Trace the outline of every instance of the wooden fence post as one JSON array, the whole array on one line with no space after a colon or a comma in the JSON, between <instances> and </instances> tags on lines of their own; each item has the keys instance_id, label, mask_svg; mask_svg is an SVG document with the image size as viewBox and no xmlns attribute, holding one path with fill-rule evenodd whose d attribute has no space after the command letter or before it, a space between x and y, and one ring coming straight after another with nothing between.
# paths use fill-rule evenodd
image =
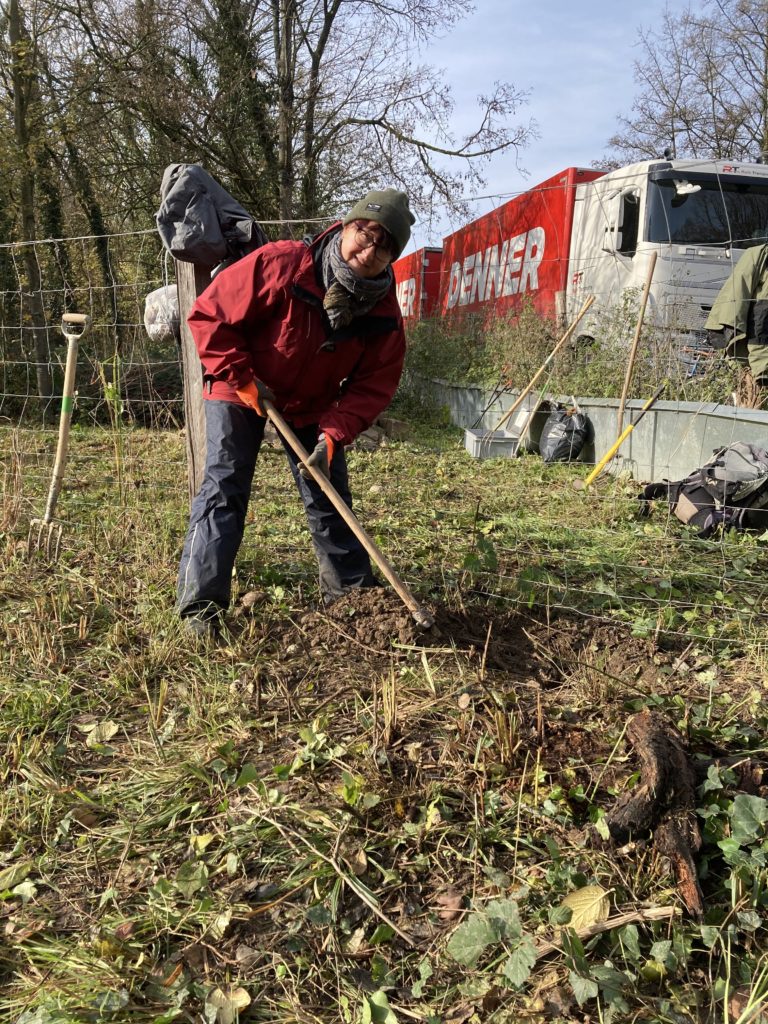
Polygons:
<instances>
[{"instance_id":1,"label":"wooden fence post","mask_svg":"<svg viewBox=\"0 0 768 1024\"><path fill-rule=\"evenodd\" d=\"M206 447L206 431L203 406L202 369L194 341L186 321L187 317L196 298L210 283L210 269L175 260L175 266L179 303L184 405L189 494L190 502L201 486L204 472Z\"/></svg>"}]
</instances>

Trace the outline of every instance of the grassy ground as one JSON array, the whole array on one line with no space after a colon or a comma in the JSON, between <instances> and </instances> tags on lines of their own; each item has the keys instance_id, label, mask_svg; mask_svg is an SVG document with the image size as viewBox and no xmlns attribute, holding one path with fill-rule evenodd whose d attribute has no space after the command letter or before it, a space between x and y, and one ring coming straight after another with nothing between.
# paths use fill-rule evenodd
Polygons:
<instances>
[{"instance_id":1,"label":"grassy ground","mask_svg":"<svg viewBox=\"0 0 768 1024\"><path fill-rule=\"evenodd\" d=\"M578 466L544 467L538 459L476 462L463 452L458 432L447 430L349 457L359 516L421 600L435 609L438 629L421 635L392 594L320 614L309 542L281 450L268 447L260 460L227 644L211 651L192 648L171 612L175 569L186 518L182 437L129 431L119 439L83 429L74 438L78 484L60 499L67 526L58 562L27 551L27 522L44 500L44 483L23 470L45 462L51 440L29 437L6 446L1 545L0 618L6 639L0 658L0 924L1 1018L24 1024L93 1021L439 1022L568 1021L758 1021L768 988L764 935L766 907L766 548L758 537L698 542L659 511L639 519L632 485L608 480L586 494L572 489ZM696 861L706 908L701 922L687 914L669 864L644 833L619 848L608 839L604 815L638 780L638 763L625 735L629 718L650 707L679 729L696 769L703 844Z\"/></svg>"}]
</instances>

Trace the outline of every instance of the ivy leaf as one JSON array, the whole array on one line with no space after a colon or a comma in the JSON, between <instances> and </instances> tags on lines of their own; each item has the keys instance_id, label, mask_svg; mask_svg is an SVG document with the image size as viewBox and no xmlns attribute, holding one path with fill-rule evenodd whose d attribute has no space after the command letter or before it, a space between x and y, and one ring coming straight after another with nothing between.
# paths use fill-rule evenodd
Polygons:
<instances>
[{"instance_id":1,"label":"ivy leaf","mask_svg":"<svg viewBox=\"0 0 768 1024\"><path fill-rule=\"evenodd\" d=\"M736 916L740 927L743 931L753 932L762 926L762 919L758 913L752 910L745 910L747 911L738 912ZM14 891L18 892L18 889Z\"/></svg>"},{"instance_id":2,"label":"ivy leaf","mask_svg":"<svg viewBox=\"0 0 768 1024\"><path fill-rule=\"evenodd\" d=\"M467 966L474 966L487 947L498 940L499 936L486 916L481 913L473 913L455 930L446 948L449 955L458 962Z\"/></svg>"},{"instance_id":3,"label":"ivy leaf","mask_svg":"<svg viewBox=\"0 0 768 1024\"><path fill-rule=\"evenodd\" d=\"M395 934L394 930L391 926L382 923L376 927L370 939L370 945L373 946L389 942Z\"/></svg>"},{"instance_id":4,"label":"ivy leaf","mask_svg":"<svg viewBox=\"0 0 768 1024\"><path fill-rule=\"evenodd\" d=\"M364 997L361 1016L361 1024L398 1024L398 1019L390 1007L385 991L380 990L373 993L368 997Z\"/></svg>"},{"instance_id":5,"label":"ivy leaf","mask_svg":"<svg viewBox=\"0 0 768 1024\"><path fill-rule=\"evenodd\" d=\"M522 936L522 927L520 922L518 905L514 899L502 898L488 903L485 908L485 912L498 938L504 939L519 940Z\"/></svg>"},{"instance_id":6,"label":"ivy leaf","mask_svg":"<svg viewBox=\"0 0 768 1024\"><path fill-rule=\"evenodd\" d=\"M569 974L569 980L576 999L580 1007L589 1000L597 997L599 990L596 982L570 971Z\"/></svg>"},{"instance_id":7,"label":"ivy leaf","mask_svg":"<svg viewBox=\"0 0 768 1024\"><path fill-rule=\"evenodd\" d=\"M419 998L423 996L426 983L433 974L432 968L426 956L419 964L419 980L414 983L412 987L412 992L414 997Z\"/></svg>"},{"instance_id":8,"label":"ivy leaf","mask_svg":"<svg viewBox=\"0 0 768 1024\"><path fill-rule=\"evenodd\" d=\"M235 782L235 787L240 788L245 787L259 778L259 773L256 767L251 763L245 763L242 767L240 772Z\"/></svg>"},{"instance_id":9,"label":"ivy leaf","mask_svg":"<svg viewBox=\"0 0 768 1024\"><path fill-rule=\"evenodd\" d=\"M181 865L174 880L175 885L181 894L188 898L205 886L208 876L208 871L206 865L197 861L187 861Z\"/></svg>"},{"instance_id":10,"label":"ivy leaf","mask_svg":"<svg viewBox=\"0 0 768 1024\"><path fill-rule=\"evenodd\" d=\"M743 845L756 837L761 833L768 818L768 804L765 799L747 794L739 794L734 798L730 812L732 836L734 840Z\"/></svg>"},{"instance_id":11,"label":"ivy leaf","mask_svg":"<svg viewBox=\"0 0 768 1024\"><path fill-rule=\"evenodd\" d=\"M653 943L649 952L650 959L663 963L667 967L673 967L675 963L675 959L672 950L672 942L669 940L660 940Z\"/></svg>"},{"instance_id":12,"label":"ivy leaf","mask_svg":"<svg viewBox=\"0 0 768 1024\"><path fill-rule=\"evenodd\" d=\"M637 963L641 955L638 928L633 924L629 924L616 933L622 944L626 957L633 963Z\"/></svg>"}]
</instances>

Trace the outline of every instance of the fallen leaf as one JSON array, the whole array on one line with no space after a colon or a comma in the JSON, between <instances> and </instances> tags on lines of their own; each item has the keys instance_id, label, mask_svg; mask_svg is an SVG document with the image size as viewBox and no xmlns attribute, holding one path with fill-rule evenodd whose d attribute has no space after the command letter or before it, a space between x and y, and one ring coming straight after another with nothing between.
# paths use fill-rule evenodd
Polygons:
<instances>
[{"instance_id":1,"label":"fallen leaf","mask_svg":"<svg viewBox=\"0 0 768 1024\"><path fill-rule=\"evenodd\" d=\"M561 906L571 909L572 914L569 926L577 931L608 919L610 911L609 892L596 885L590 885L574 891L562 900Z\"/></svg>"},{"instance_id":2,"label":"fallen leaf","mask_svg":"<svg viewBox=\"0 0 768 1024\"><path fill-rule=\"evenodd\" d=\"M237 945L235 952L235 958L237 962L247 967L255 963L260 955L258 950L245 944Z\"/></svg>"},{"instance_id":3,"label":"fallen leaf","mask_svg":"<svg viewBox=\"0 0 768 1024\"><path fill-rule=\"evenodd\" d=\"M88 730L88 734L86 740L86 745L89 749L93 749L106 743L119 731L119 725L110 719L97 724Z\"/></svg>"},{"instance_id":4,"label":"fallen leaf","mask_svg":"<svg viewBox=\"0 0 768 1024\"><path fill-rule=\"evenodd\" d=\"M345 860L353 874L357 877L361 877L367 871L368 865L367 856L364 849L360 848L348 857L345 857Z\"/></svg>"},{"instance_id":5,"label":"fallen leaf","mask_svg":"<svg viewBox=\"0 0 768 1024\"><path fill-rule=\"evenodd\" d=\"M365 943L366 928L362 926L355 929L346 944L347 951L352 954L356 953L362 948Z\"/></svg>"},{"instance_id":6,"label":"fallen leaf","mask_svg":"<svg viewBox=\"0 0 768 1024\"><path fill-rule=\"evenodd\" d=\"M462 897L456 890L449 889L437 896L435 902L439 908L438 915L439 919L443 921L449 921L455 919L461 911Z\"/></svg>"},{"instance_id":7,"label":"fallen leaf","mask_svg":"<svg viewBox=\"0 0 768 1024\"><path fill-rule=\"evenodd\" d=\"M240 987L228 987L224 990L217 988L213 989L206 998L206 1006L216 1010L216 1024L233 1024L239 1018L239 1011L245 1008L251 1003L251 999L246 990Z\"/></svg>"},{"instance_id":8,"label":"fallen leaf","mask_svg":"<svg viewBox=\"0 0 768 1024\"><path fill-rule=\"evenodd\" d=\"M205 850L216 837L214 833L205 833L203 834L192 835L190 842L190 846L194 854L201 855Z\"/></svg>"},{"instance_id":9,"label":"fallen leaf","mask_svg":"<svg viewBox=\"0 0 768 1024\"><path fill-rule=\"evenodd\" d=\"M11 889L18 885L29 875L32 870L33 866L32 862L25 861L11 865L0 872L0 891Z\"/></svg>"},{"instance_id":10,"label":"fallen leaf","mask_svg":"<svg viewBox=\"0 0 768 1024\"><path fill-rule=\"evenodd\" d=\"M573 999L563 986L557 985L546 994L545 1001L545 1012L549 1015L547 1019L562 1017L566 1018L570 1016L573 1006Z\"/></svg>"},{"instance_id":11,"label":"fallen leaf","mask_svg":"<svg viewBox=\"0 0 768 1024\"><path fill-rule=\"evenodd\" d=\"M19 943L24 941L33 935L44 930L47 924L42 921L33 924L25 925L18 921L12 919L6 922L4 933L8 937L9 941Z\"/></svg>"},{"instance_id":12,"label":"fallen leaf","mask_svg":"<svg viewBox=\"0 0 768 1024\"><path fill-rule=\"evenodd\" d=\"M79 805L70 812L73 819L85 828L91 828L97 824L99 819L98 816L92 808L87 805Z\"/></svg>"},{"instance_id":13,"label":"fallen leaf","mask_svg":"<svg viewBox=\"0 0 768 1024\"><path fill-rule=\"evenodd\" d=\"M446 1024L463 1024L471 1018L475 1012L475 1008L474 1004L470 1005L460 1005L449 1010L446 1020Z\"/></svg>"},{"instance_id":14,"label":"fallen leaf","mask_svg":"<svg viewBox=\"0 0 768 1024\"><path fill-rule=\"evenodd\" d=\"M229 908L217 915L209 927L208 932L208 938L217 941L221 940L226 932L230 924L232 916L232 912Z\"/></svg>"},{"instance_id":15,"label":"fallen leaf","mask_svg":"<svg viewBox=\"0 0 768 1024\"><path fill-rule=\"evenodd\" d=\"M728 1008L731 1022L738 1023L744 1024L762 1024L767 1018L763 1011L766 1011L765 1001L755 997L750 986L742 985L733 991L729 1000Z\"/></svg>"},{"instance_id":16,"label":"fallen leaf","mask_svg":"<svg viewBox=\"0 0 768 1024\"><path fill-rule=\"evenodd\" d=\"M33 899L37 892L37 888L33 882L28 878L16 886L14 886L12 891L14 895L20 897L23 903L25 903Z\"/></svg>"}]
</instances>

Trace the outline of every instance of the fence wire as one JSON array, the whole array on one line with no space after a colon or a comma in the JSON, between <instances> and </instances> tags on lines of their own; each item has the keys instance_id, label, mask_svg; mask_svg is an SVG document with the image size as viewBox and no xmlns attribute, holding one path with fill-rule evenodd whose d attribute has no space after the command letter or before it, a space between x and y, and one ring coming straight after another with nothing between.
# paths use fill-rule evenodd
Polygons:
<instances>
[{"instance_id":1,"label":"fence wire","mask_svg":"<svg viewBox=\"0 0 768 1024\"><path fill-rule=\"evenodd\" d=\"M172 502L182 516L187 502L187 470L182 439L183 405L179 352L176 339L151 340L144 323L146 296L173 280L173 267L155 233L145 232L100 238L51 240L0 249L0 530L20 533L22 523L42 510L55 452L66 345L59 325L64 311L87 312L93 324L81 343L73 431L67 474L66 514L72 529L87 534L93 544L112 544L111 531L152 530L159 504ZM715 640L738 645L768 636L768 563L765 540L752 536L730 536L700 541L659 506L648 521L637 517L633 485L603 483L564 524L543 514L534 529L530 517L493 510L493 526L479 534L469 570L469 586L481 597L515 606L559 609L598 619L623 619L638 635L673 634L693 642ZM461 555L446 549L434 567L437 576L461 572ZM36 294L30 293L29 272L34 264L41 286ZM51 381L50 394L40 395L41 372Z\"/></svg>"}]
</instances>

